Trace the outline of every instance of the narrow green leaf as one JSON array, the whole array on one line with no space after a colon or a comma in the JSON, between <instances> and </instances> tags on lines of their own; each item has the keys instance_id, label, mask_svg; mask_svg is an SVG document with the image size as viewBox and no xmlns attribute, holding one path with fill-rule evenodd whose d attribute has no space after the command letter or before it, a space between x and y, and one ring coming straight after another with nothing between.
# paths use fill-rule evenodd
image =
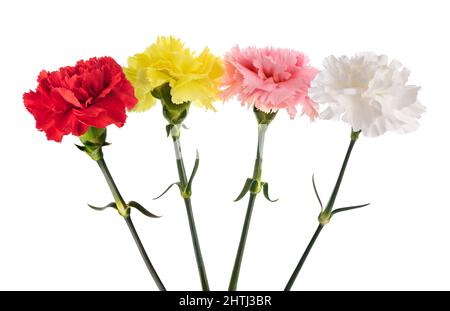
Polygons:
<instances>
[{"instance_id":1,"label":"narrow green leaf","mask_svg":"<svg viewBox=\"0 0 450 311\"><path fill-rule=\"evenodd\" d=\"M186 189L184 189L184 191L190 194L191 193L191 189L193 181L194 178L197 172L199 165L199 153L197 149L196 154L196 158L192 172L190 178L186 187Z\"/></svg>"},{"instance_id":2,"label":"narrow green leaf","mask_svg":"<svg viewBox=\"0 0 450 311\"><path fill-rule=\"evenodd\" d=\"M160 198L166 193L175 185L177 185L180 189L181 192L181 187L179 182L175 182L175 183L170 184L164 192L158 196L152 199L155 200L156 200Z\"/></svg>"},{"instance_id":3,"label":"narrow green leaf","mask_svg":"<svg viewBox=\"0 0 450 311\"><path fill-rule=\"evenodd\" d=\"M102 207L98 207L88 204L89 207L93 209L98 211L102 211L106 209L107 208L113 208L117 210L117 207L115 202L112 202L107 205Z\"/></svg>"},{"instance_id":4,"label":"narrow green leaf","mask_svg":"<svg viewBox=\"0 0 450 311\"><path fill-rule=\"evenodd\" d=\"M151 218L159 218L162 216L159 216L155 215L150 212L140 204L138 202L134 201L129 201L127 205L130 207L136 208L138 210L143 214Z\"/></svg>"},{"instance_id":5,"label":"narrow green leaf","mask_svg":"<svg viewBox=\"0 0 450 311\"><path fill-rule=\"evenodd\" d=\"M275 202L279 200L278 199L272 200L271 198L270 200L269 193L269 186L267 182L263 182L262 185L263 189L263 193L266 199L271 202Z\"/></svg>"},{"instance_id":6,"label":"narrow green leaf","mask_svg":"<svg viewBox=\"0 0 450 311\"><path fill-rule=\"evenodd\" d=\"M243 188L238 196L234 201L235 202L236 202L242 199L246 194L248 192L253 181L253 179L249 178L247 178L247 179L243 187Z\"/></svg>"},{"instance_id":7,"label":"narrow green leaf","mask_svg":"<svg viewBox=\"0 0 450 311\"><path fill-rule=\"evenodd\" d=\"M319 202L321 209L322 212L323 210L323 205L317 190L315 183L314 174L312 176L313 189L314 187L315 194Z\"/></svg>"},{"instance_id":8,"label":"narrow green leaf","mask_svg":"<svg viewBox=\"0 0 450 311\"><path fill-rule=\"evenodd\" d=\"M354 206L340 208L336 209L331 212L332 215L345 211L351 210L364 207L369 205L371 203L367 203L367 204L358 205Z\"/></svg>"}]
</instances>

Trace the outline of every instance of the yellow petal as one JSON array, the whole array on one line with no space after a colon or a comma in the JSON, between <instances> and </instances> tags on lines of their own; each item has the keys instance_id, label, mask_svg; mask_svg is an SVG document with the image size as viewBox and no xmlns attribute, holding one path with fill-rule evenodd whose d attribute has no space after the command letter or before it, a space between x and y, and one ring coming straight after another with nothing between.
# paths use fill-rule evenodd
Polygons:
<instances>
[{"instance_id":1,"label":"yellow petal","mask_svg":"<svg viewBox=\"0 0 450 311\"><path fill-rule=\"evenodd\" d=\"M224 72L222 60L211 53L209 49L205 48L200 55L196 56L194 52L185 47L182 41L173 37L157 37L156 42L148 47L143 53L137 54L128 59L128 67L124 69L126 75L134 87L136 96L139 102L133 111L144 111L151 107L155 104L155 99L151 95L151 90L165 83L169 83L171 87L172 102L176 103L191 102L196 105L209 109L215 110L212 104L217 98L219 92L220 80Z\"/></svg>"},{"instance_id":2,"label":"yellow petal","mask_svg":"<svg viewBox=\"0 0 450 311\"><path fill-rule=\"evenodd\" d=\"M176 84L172 86L171 93L173 103L180 104L189 101L199 106L209 109L216 110L212 104L212 100L215 96L211 96L211 91L208 86L200 81L190 81L180 85Z\"/></svg>"},{"instance_id":3,"label":"yellow petal","mask_svg":"<svg viewBox=\"0 0 450 311\"><path fill-rule=\"evenodd\" d=\"M155 105L156 103L156 99L152 96L150 92L140 93L135 90L135 94L138 100L138 102L135 106L131 111L134 112L143 112L149 109Z\"/></svg>"}]
</instances>

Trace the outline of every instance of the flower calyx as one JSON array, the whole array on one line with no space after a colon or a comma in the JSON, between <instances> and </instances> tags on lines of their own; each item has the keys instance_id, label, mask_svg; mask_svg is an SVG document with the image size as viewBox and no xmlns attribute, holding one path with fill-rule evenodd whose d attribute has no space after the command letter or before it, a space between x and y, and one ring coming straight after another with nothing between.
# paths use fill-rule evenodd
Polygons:
<instances>
[{"instance_id":1,"label":"flower calyx","mask_svg":"<svg viewBox=\"0 0 450 311\"><path fill-rule=\"evenodd\" d=\"M110 145L110 143L106 142L107 131L106 128L89 127L88 131L81 136L80 135L80 140L83 145L75 145L78 149L84 152L90 156L94 161L98 161L103 159L103 155L102 148L104 146Z\"/></svg>"},{"instance_id":2,"label":"flower calyx","mask_svg":"<svg viewBox=\"0 0 450 311\"><path fill-rule=\"evenodd\" d=\"M259 109L254 106L253 109L255 115L258 123L260 125L269 125L273 120L277 114L277 111L265 112Z\"/></svg>"},{"instance_id":3,"label":"flower calyx","mask_svg":"<svg viewBox=\"0 0 450 311\"><path fill-rule=\"evenodd\" d=\"M190 106L191 102L186 102L178 104L172 101L171 90L169 83L164 84L155 88L151 92L152 96L160 100L162 105L163 110L163 114L166 119L169 123L169 125L176 126L181 124L187 116Z\"/></svg>"},{"instance_id":4,"label":"flower calyx","mask_svg":"<svg viewBox=\"0 0 450 311\"><path fill-rule=\"evenodd\" d=\"M361 130L355 131L352 128L351 135L351 139L352 141L356 141L358 139L361 132Z\"/></svg>"}]
</instances>

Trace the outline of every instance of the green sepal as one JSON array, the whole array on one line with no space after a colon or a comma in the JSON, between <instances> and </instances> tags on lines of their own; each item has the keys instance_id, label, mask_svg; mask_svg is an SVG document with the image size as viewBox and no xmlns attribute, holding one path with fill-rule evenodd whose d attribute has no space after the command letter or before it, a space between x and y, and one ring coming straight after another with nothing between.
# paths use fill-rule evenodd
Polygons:
<instances>
[{"instance_id":1,"label":"green sepal","mask_svg":"<svg viewBox=\"0 0 450 311\"><path fill-rule=\"evenodd\" d=\"M258 123L259 124L269 125L273 120L277 114L277 112L264 112L260 110L254 106L253 109L255 115Z\"/></svg>"},{"instance_id":2,"label":"green sepal","mask_svg":"<svg viewBox=\"0 0 450 311\"><path fill-rule=\"evenodd\" d=\"M158 196L152 199L155 200L156 200L160 198L166 193L175 185L177 185L179 188L180 192L182 192L181 185L179 182L175 182L171 184L170 184L165 191Z\"/></svg>"},{"instance_id":3,"label":"green sepal","mask_svg":"<svg viewBox=\"0 0 450 311\"><path fill-rule=\"evenodd\" d=\"M106 209L107 208L113 208L117 210L117 206L115 202L112 202L107 205L102 207L98 207L88 204L89 207L93 209L98 211L102 211Z\"/></svg>"},{"instance_id":4,"label":"green sepal","mask_svg":"<svg viewBox=\"0 0 450 311\"><path fill-rule=\"evenodd\" d=\"M102 147L97 147L95 148L87 148L84 150L94 161L98 161L102 159L103 159L103 154Z\"/></svg>"},{"instance_id":5,"label":"green sepal","mask_svg":"<svg viewBox=\"0 0 450 311\"><path fill-rule=\"evenodd\" d=\"M107 135L107 131L106 128L98 128L90 126L88 129L84 134L80 136L80 140L85 146L87 143L92 145L93 146L104 145L106 140Z\"/></svg>"},{"instance_id":6,"label":"green sepal","mask_svg":"<svg viewBox=\"0 0 450 311\"><path fill-rule=\"evenodd\" d=\"M81 146L76 144L75 145L79 150L84 152L86 149L86 147L85 146Z\"/></svg>"},{"instance_id":7,"label":"green sepal","mask_svg":"<svg viewBox=\"0 0 450 311\"><path fill-rule=\"evenodd\" d=\"M174 126L173 124L170 124L166 125L166 132L168 138L170 134L171 135L172 130Z\"/></svg>"},{"instance_id":8,"label":"green sepal","mask_svg":"<svg viewBox=\"0 0 450 311\"><path fill-rule=\"evenodd\" d=\"M75 145L78 149L88 154L93 160L98 161L103 159L103 155L102 148L104 146L111 145L106 142L106 138L107 134L106 128L100 128L90 127L84 134L79 137L81 142L83 143L83 146Z\"/></svg>"},{"instance_id":9,"label":"green sepal","mask_svg":"<svg viewBox=\"0 0 450 311\"><path fill-rule=\"evenodd\" d=\"M160 100L162 105L163 110L163 114L167 121L171 124L176 125L180 125L184 120L187 116L190 106L191 102L177 103L173 103L171 93L171 88L169 83L165 83L165 84L153 89L151 93L153 97L154 97Z\"/></svg>"},{"instance_id":10,"label":"green sepal","mask_svg":"<svg viewBox=\"0 0 450 311\"><path fill-rule=\"evenodd\" d=\"M351 135L351 140L356 141L358 139L361 132L361 130L357 131L354 131L352 128Z\"/></svg>"},{"instance_id":11,"label":"green sepal","mask_svg":"<svg viewBox=\"0 0 450 311\"><path fill-rule=\"evenodd\" d=\"M233 201L236 202L242 199L247 193L249 191L253 181L253 179L249 178L247 178L243 187L240 193L236 199Z\"/></svg>"},{"instance_id":12,"label":"green sepal","mask_svg":"<svg viewBox=\"0 0 450 311\"><path fill-rule=\"evenodd\" d=\"M152 218L159 218L162 216L159 216L155 215L150 212L140 204L138 202L134 201L131 201L127 203L128 207L132 207L136 209L146 216Z\"/></svg>"},{"instance_id":13,"label":"green sepal","mask_svg":"<svg viewBox=\"0 0 450 311\"><path fill-rule=\"evenodd\" d=\"M261 183L262 187L264 196L267 200L271 202L275 202L279 200L280 199L276 199L274 200L270 199L269 194L269 186L267 182L263 182Z\"/></svg>"}]
</instances>

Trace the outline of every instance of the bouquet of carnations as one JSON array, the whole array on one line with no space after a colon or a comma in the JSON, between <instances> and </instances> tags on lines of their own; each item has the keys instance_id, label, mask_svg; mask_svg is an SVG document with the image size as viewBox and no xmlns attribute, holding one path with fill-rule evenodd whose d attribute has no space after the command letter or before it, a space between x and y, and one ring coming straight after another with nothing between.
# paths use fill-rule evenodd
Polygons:
<instances>
[{"instance_id":1,"label":"bouquet of carnations","mask_svg":"<svg viewBox=\"0 0 450 311\"><path fill-rule=\"evenodd\" d=\"M97 163L111 191L113 202L100 207L89 205L94 210L115 209L127 225L150 274L159 289L166 290L141 241L131 218L133 208L149 218L159 218L136 201L125 201L105 162L103 148L107 146L107 127L113 124L119 128L125 125L128 112L144 112L160 102L164 118L167 122L166 132L173 142L178 180L169 186L158 198L175 186L184 203L201 285L205 291L210 289L195 222L192 199L194 178L201 163L198 151L191 170L187 171L181 148L181 138L185 128L184 122L192 105L216 112L214 101L229 101L235 96L241 104L252 109L257 121L257 134L256 155L252 175L245 180L244 185L235 201L242 200L248 193L248 206L229 284L229 291L236 291L252 214L258 194L262 193L266 200L275 202L269 194L269 184L262 174L265 138L269 126L280 110L286 110L292 120L302 114L312 120L341 120L349 124L349 145L336 181L328 200L323 204L312 177L312 188L320 206L317 228L285 286L285 290L291 290L298 275L320 233L336 214L367 206L369 203L335 208L335 202L353 149L360 136L377 137L389 131L405 133L415 130L419 125L418 121L425 109L416 98L420 87L408 84L409 72L400 62L372 53L360 53L353 56L327 57L324 61L322 70L313 67L305 54L292 49L268 47L262 48L235 46L221 58L215 55L206 47L200 54L186 48L183 42L173 37L159 37L146 50L129 57L127 66L121 67L112 57L94 57L86 61L81 60L73 66L62 67L56 71L43 71L39 74L37 88L24 94L23 98L26 109L34 116L37 130L45 132L48 140L60 142L66 134L79 137L80 143L75 146Z\"/></svg>"}]
</instances>

